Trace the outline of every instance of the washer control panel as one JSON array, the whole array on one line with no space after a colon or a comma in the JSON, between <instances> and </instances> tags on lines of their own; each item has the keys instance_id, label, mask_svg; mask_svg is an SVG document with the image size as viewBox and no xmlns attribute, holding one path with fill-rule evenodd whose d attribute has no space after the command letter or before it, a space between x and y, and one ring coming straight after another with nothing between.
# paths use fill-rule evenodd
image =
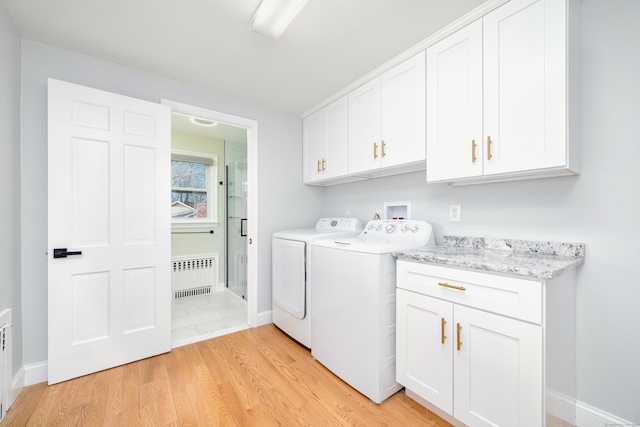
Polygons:
<instances>
[{"instance_id":1,"label":"washer control panel","mask_svg":"<svg viewBox=\"0 0 640 427\"><path fill-rule=\"evenodd\" d=\"M358 238L367 239L379 239L401 241L428 241L433 239L432 225L424 221L414 220L370 220L361 232Z\"/></svg>"}]
</instances>

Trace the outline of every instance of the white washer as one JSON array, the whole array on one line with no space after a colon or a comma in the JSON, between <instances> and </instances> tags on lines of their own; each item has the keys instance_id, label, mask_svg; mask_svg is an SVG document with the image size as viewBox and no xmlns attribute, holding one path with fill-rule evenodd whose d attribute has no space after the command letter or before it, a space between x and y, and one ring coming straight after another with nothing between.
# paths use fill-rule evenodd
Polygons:
<instances>
[{"instance_id":1,"label":"white washer","mask_svg":"<svg viewBox=\"0 0 640 427\"><path fill-rule=\"evenodd\" d=\"M312 356L339 377L376 403L380 403L403 387L395 381L396 360L395 337L396 260L391 252L435 244L431 225L423 221L374 220L369 222L361 234L354 238L328 238L318 239L313 242L311 266L314 273L311 346Z\"/></svg>"},{"instance_id":2,"label":"white washer","mask_svg":"<svg viewBox=\"0 0 640 427\"><path fill-rule=\"evenodd\" d=\"M313 278L310 268L310 264L312 256L309 245L318 238L335 237L355 237L363 229L361 221L355 218L322 218L317 221L316 228L287 230L274 233L272 237L272 319L274 324L287 334L308 348L311 348L311 285Z\"/></svg>"}]
</instances>

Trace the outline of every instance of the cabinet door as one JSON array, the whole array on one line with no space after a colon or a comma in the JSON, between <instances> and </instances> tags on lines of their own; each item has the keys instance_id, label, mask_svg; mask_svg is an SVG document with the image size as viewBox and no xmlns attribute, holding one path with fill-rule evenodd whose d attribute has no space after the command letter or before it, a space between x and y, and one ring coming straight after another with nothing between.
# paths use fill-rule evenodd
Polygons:
<instances>
[{"instance_id":1,"label":"cabinet door","mask_svg":"<svg viewBox=\"0 0 640 427\"><path fill-rule=\"evenodd\" d=\"M566 2L557 0L513 0L483 17L484 59L484 121L485 143L491 145L486 147L484 173L487 175L565 166L567 161L566 118L566 70Z\"/></svg>"},{"instance_id":2,"label":"cabinet door","mask_svg":"<svg viewBox=\"0 0 640 427\"><path fill-rule=\"evenodd\" d=\"M426 76L427 105L426 110L427 146L427 182L434 182L479 176L483 174L482 85L482 21L478 20L428 48L426 52L427 69Z\"/></svg>"},{"instance_id":3,"label":"cabinet door","mask_svg":"<svg viewBox=\"0 0 640 427\"><path fill-rule=\"evenodd\" d=\"M349 101L349 174L377 169L380 167L381 151L380 126L380 76L349 93L348 97Z\"/></svg>"},{"instance_id":4,"label":"cabinet door","mask_svg":"<svg viewBox=\"0 0 640 427\"><path fill-rule=\"evenodd\" d=\"M381 77L381 163L382 167L387 167L411 163L425 160L425 52L423 51L385 73Z\"/></svg>"},{"instance_id":5,"label":"cabinet door","mask_svg":"<svg viewBox=\"0 0 640 427\"><path fill-rule=\"evenodd\" d=\"M543 358L542 339L542 327L462 306L454 305L455 326L454 375L454 417L468 425L477 426L543 426L543 413L542 362ZM461 329L456 331L459 324Z\"/></svg>"},{"instance_id":6,"label":"cabinet door","mask_svg":"<svg viewBox=\"0 0 640 427\"><path fill-rule=\"evenodd\" d=\"M331 178L346 175L348 171L348 107L347 96L343 97L324 108L326 120L326 139L324 163L321 162L321 168L324 174L323 179Z\"/></svg>"},{"instance_id":7,"label":"cabinet door","mask_svg":"<svg viewBox=\"0 0 640 427\"><path fill-rule=\"evenodd\" d=\"M453 304L442 300L425 296L398 288L396 296L397 312L396 335L397 339L396 372L396 380L404 386L448 413L453 414L453 370L452 357L454 336L453 331Z\"/></svg>"},{"instance_id":8,"label":"cabinet door","mask_svg":"<svg viewBox=\"0 0 640 427\"><path fill-rule=\"evenodd\" d=\"M320 110L309 116L303 120L303 129L304 171L303 182L313 182L322 178L322 162L324 154L324 147L326 138L325 114L324 110Z\"/></svg>"}]
</instances>

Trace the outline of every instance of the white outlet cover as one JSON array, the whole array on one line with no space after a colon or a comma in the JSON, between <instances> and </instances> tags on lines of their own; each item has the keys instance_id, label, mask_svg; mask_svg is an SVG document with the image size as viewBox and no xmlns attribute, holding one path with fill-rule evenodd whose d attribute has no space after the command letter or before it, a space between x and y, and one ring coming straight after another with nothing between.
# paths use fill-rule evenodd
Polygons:
<instances>
[{"instance_id":1,"label":"white outlet cover","mask_svg":"<svg viewBox=\"0 0 640 427\"><path fill-rule=\"evenodd\" d=\"M449 208L449 221L452 222L460 222L461 220L461 205L450 205Z\"/></svg>"}]
</instances>

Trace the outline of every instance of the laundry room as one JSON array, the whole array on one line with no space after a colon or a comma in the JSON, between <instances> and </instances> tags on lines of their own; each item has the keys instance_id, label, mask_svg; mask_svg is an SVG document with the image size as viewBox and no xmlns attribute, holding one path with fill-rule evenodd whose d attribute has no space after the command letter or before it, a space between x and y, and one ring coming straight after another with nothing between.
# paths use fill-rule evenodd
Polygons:
<instances>
[{"instance_id":1,"label":"laundry room","mask_svg":"<svg viewBox=\"0 0 640 427\"><path fill-rule=\"evenodd\" d=\"M0 159L0 254L6 261L0 272L0 313L3 348L0 370L0 417L57 423L58 417L104 413L106 423L124 423L124 416L165 418L166 424L188 422L251 425L431 425L479 426L491 418L494 425L578 426L639 425L640 293L635 272L638 239L640 106L640 3L635 0L412 0L408 2L307 0L287 30L274 40L251 31L252 16L263 0L198 2L188 9L178 2L0 0L0 108L4 154ZM238 150L226 144L236 139L216 136L215 150L204 146L199 136L170 145L172 113L182 111L182 118L239 126L245 134ZM170 188L169 171L172 162L216 172L205 185L196 179ZM106 132L122 128L126 123L130 142L107 155ZM208 286L171 276L193 267L214 271ZM58 120L79 120L84 137L60 137L55 132L68 127ZM210 292L233 298L219 306L190 303ZM205 192L201 184L213 191L214 209L192 195ZM113 387L104 399L80 399L105 386ZM416 236L416 246L398 246L395 236ZM59 361L67 368L88 368L61 379ZM76 90L92 96L54 103ZM173 200L174 225L169 217L169 193L184 195ZM114 110L102 97L127 101ZM71 199L81 193L86 196L83 211ZM239 323L227 324L221 311L228 311ZM128 158L142 163L144 168L129 167ZM78 235L70 226L84 224Z\"/></svg>"}]
</instances>

